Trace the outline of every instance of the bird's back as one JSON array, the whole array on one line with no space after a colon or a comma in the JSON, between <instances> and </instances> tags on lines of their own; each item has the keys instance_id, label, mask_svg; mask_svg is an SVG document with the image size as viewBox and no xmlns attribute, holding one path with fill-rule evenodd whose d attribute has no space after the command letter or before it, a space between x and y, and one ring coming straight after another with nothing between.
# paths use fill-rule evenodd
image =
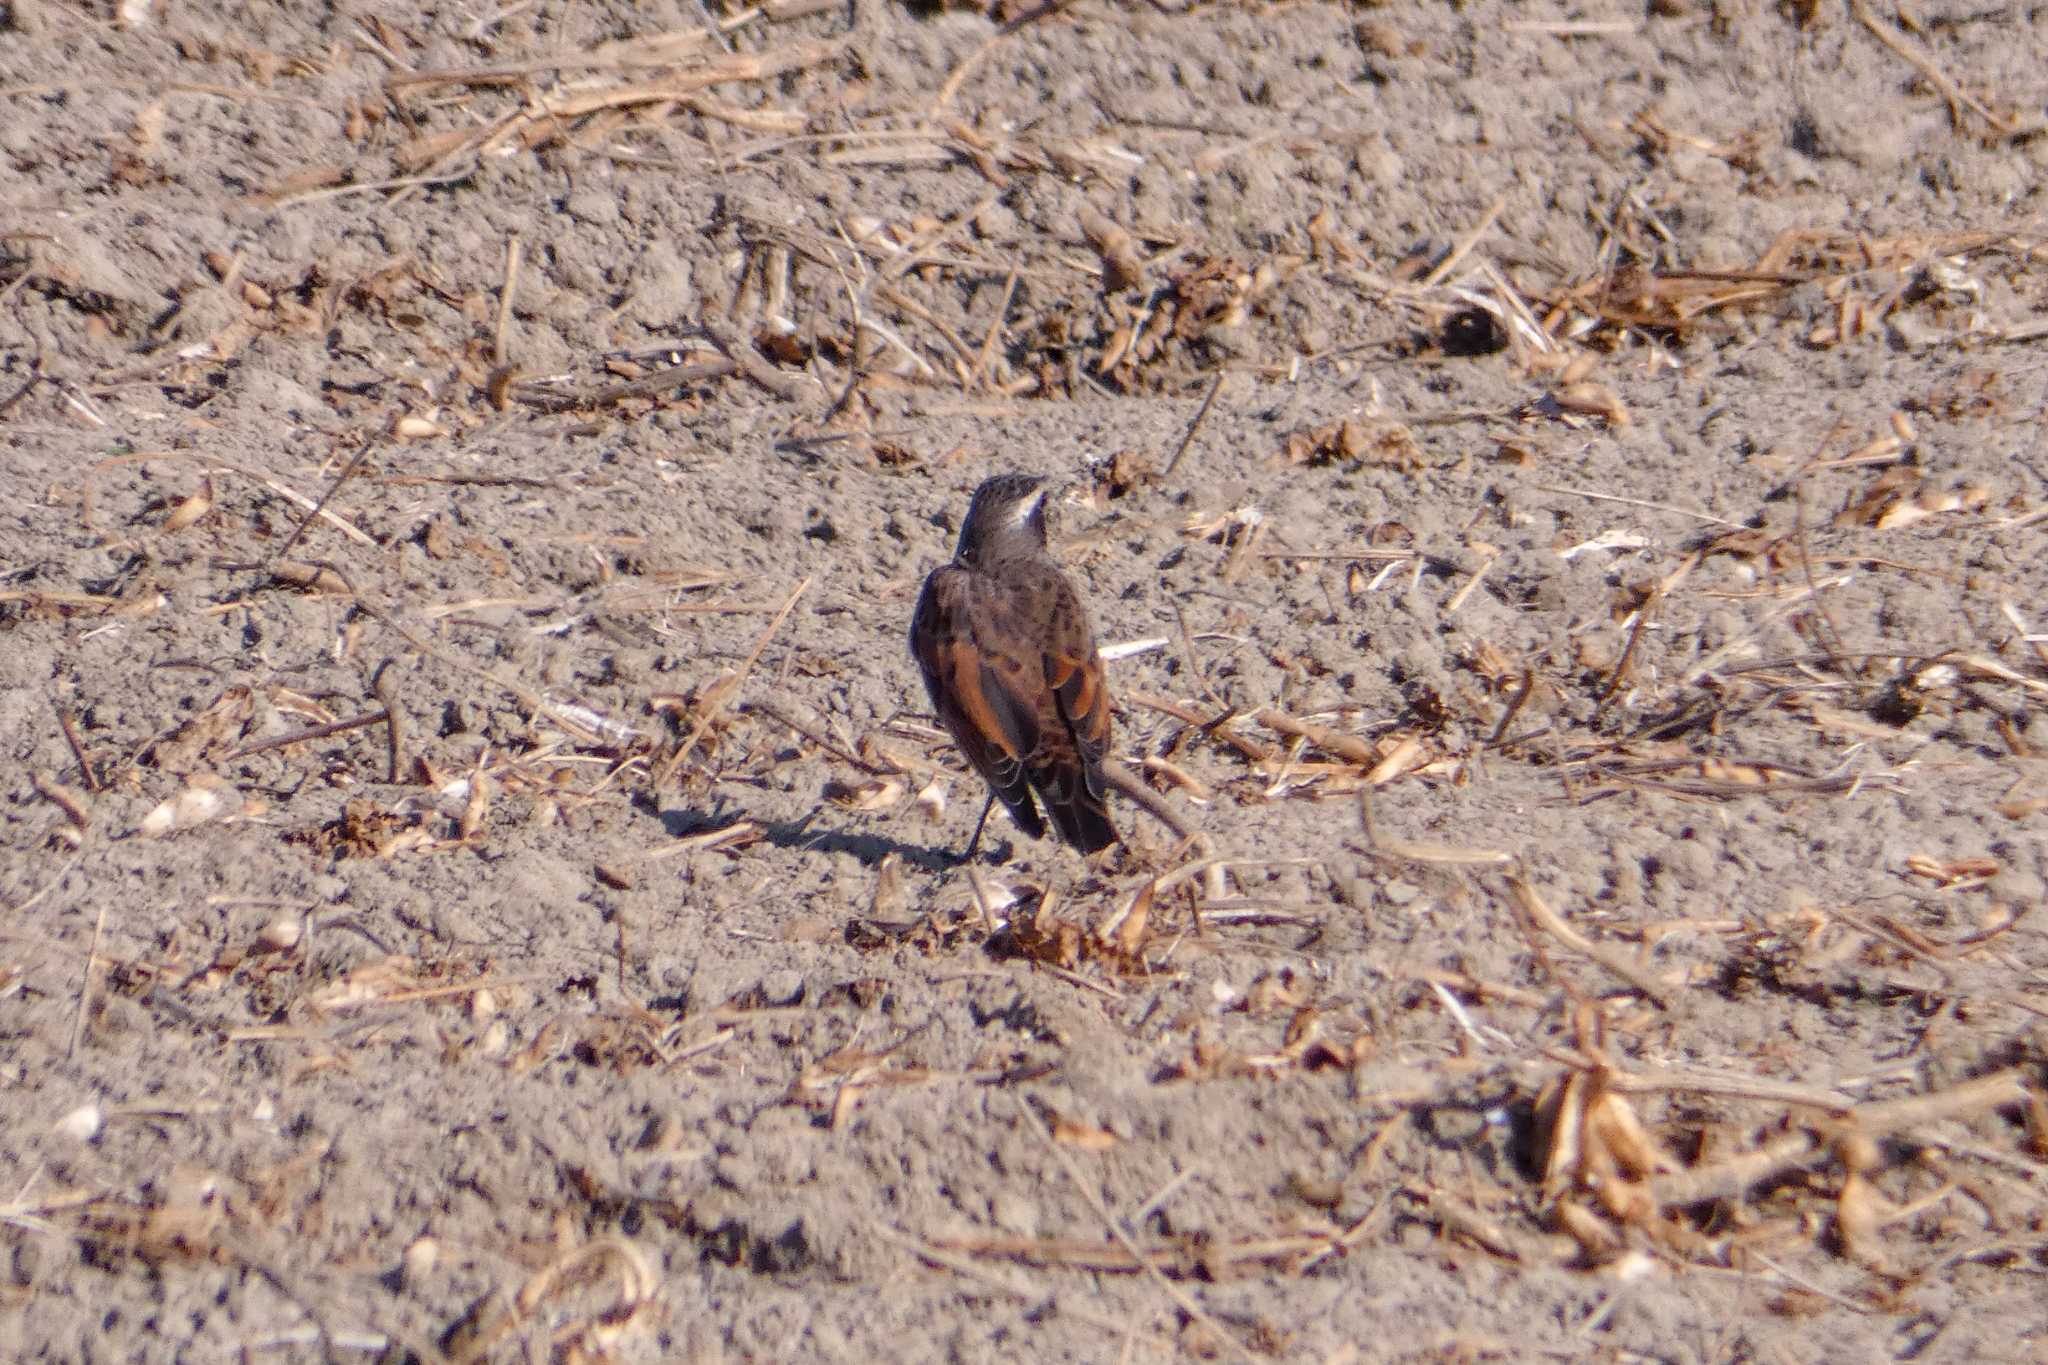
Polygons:
<instances>
[{"instance_id":1,"label":"bird's back","mask_svg":"<svg viewBox=\"0 0 2048 1365\"><path fill-rule=\"evenodd\" d=\"M1089 854L1118 839L1107 813L1101 764L1110 743L1109 703L1096 646L1080 599L1049 553L1022 546L971 566L956 560L929 576L913 619L912 643L936 711L976 769L986 778L1028 833L1043 832L1025 786L1036 793L1063 839Z\"/></svg>"}]
</instances>

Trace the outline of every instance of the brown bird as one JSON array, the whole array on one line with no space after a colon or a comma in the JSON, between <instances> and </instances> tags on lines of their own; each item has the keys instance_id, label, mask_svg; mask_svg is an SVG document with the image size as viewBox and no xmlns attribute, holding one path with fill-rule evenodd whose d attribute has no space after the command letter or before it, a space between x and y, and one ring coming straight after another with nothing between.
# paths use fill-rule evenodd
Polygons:
<instances>
[{"instance_id":1,"label":"brown bird","mask_svg":"<svg viewBox=\"0 0 2048 1365\"><path fill-rule=\"evenodd\" d=\"M1000 798L1017 826L1036 839L1046 833L1033 794L1061 838L1086 856L1119 840L1107 811L1102 764L1110 743L1110 709L1100 659L1082 602L1047 549L1043 480L1012 473L988 479L974 493L952 561L929 574L915 610L909 639L936 714L992 792L965 858L971 861L993 800Z\"/></svg>"}]
</instances>

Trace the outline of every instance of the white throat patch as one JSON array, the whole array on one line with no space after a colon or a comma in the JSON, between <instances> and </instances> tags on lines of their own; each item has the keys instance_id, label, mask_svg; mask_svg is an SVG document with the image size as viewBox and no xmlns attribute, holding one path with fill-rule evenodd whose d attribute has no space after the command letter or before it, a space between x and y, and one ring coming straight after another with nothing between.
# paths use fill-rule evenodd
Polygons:
<instances>
[{"instance_id":1,"label":"white throat patch","mask_svg":"<svg viewBox=\"0 0 2048 1365\"><path fill-rule=\"evenodd\" d=\"M1046 494L1042 486L1030 496L1014 505L1010 510L1009 521L1012 527L1023 528L1042 507Z\"/></svg>"}]
</instances>

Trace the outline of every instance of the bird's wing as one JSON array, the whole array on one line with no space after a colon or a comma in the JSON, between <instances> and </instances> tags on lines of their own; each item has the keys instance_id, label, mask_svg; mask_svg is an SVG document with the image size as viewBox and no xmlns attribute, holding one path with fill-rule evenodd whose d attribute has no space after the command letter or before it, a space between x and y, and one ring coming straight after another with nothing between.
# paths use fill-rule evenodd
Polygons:
<instances>
[{"instance_id":1,"label":"bird's wing","mask_svg":"<svg viewBox=\"0 0 2048 1365\"><path fill-rule=\"evenodd\" d=\"M1119 840L1107 808L1103 763L1110 745L1111 725L1109 697L1100 659L1085 614L1070 586L1060 577L1054 596L1057 604L1048 623L1040 661L1047 694L1057 714L1059 744L1041 743L1039 752L1026 760L1031 782L1062 838L1085 854L1091 854Z\"/></svg>"},{"instance_id":2,"label":"bird's wing","mask_svg":"<svg viewBox=\"0 0 2048 1365\"><path fill-rule=\"evenodd\" d=\"M1039 744L1041 707L1034 702L1029 681L1018 672L1016 651L1002 647L1005 622L989 617L988 603L976 603L972 575L956 565L946 565L935 571L927 580L913 616L911 644L935 712L976 771L986 779L1026 832L1036 837L1043 832L1027 784L1025 761Z\"/></svg>"},{"instance_id":3,"label":"bird's wing","mask_svg":"<svg viewBox=\"0 0 2048 1365\"><path fill-rule=\"evenodd\" d=\"M1061 581L1062 609L1055 614L1041 661L1044 675L1064 726L1071 733L1088 771L1090 791L1098 796L1101 791L1100 765L1109 750L1111 735L1110 703L1101 660L1085 614L1071 589Z\"/></svg>"}]
</instances>

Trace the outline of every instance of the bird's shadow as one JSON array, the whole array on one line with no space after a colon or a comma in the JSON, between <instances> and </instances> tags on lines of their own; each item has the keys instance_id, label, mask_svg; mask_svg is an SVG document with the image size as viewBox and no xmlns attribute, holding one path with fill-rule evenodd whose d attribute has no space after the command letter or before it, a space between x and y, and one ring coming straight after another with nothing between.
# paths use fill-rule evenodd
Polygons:
<instances>
[{"instance_id":1,"label":"bird's shadow","mask_svg":"<svg viewBox=\"0 0 2048 1365\"><path fill-rule=\"evenodd\" d=\"M864 867L878 866L884 857L894 852L905 863L925 871L938 872L954 870L964 865L964 859L957 853L920 844L912 844L870 832L819 826L816 810L796 821L771 821L754 818L765 840L776 847L794 851L852 854ZM714 832L748 817L725 810L714 812L682 807L661 808L657 815L669 837L679 839ZM996 847L997 861L1007 860L1010 850L1005 842Z\"/></svg>"}]
</instances>

